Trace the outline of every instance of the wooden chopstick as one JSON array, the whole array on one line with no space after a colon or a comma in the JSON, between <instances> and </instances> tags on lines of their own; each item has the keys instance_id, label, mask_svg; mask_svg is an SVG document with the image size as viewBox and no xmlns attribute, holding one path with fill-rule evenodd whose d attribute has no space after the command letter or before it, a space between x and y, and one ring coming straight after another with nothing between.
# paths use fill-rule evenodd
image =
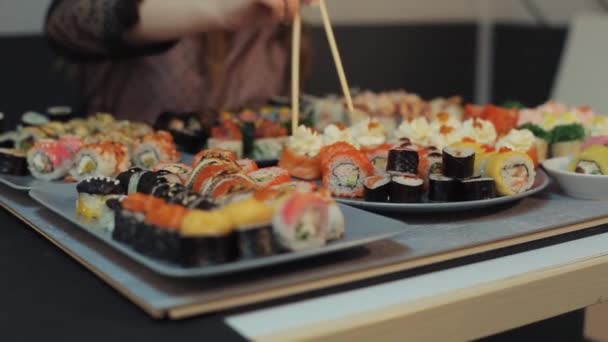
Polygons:
<instances>
[{"instance_id":1,"label":"wooden chopstick","mask_svg":"<svg viewBox=\"0 0 608 342\"><path fill-rule=\"evenodd\" d=\"M336 41L334 33L330 20L329 14L325 0L319 0L319 6L320 8L324 26L330 47L337 71L342 89L348 109L351 115L354 114L354 107L348 83L343 66L341 58L338 47Z\"/></svg>"},{"instance_id":2,"label":"wooden chopstick","mask_svg":"<svg viewBox=\"0 0 608 342\"><path fill-rule=\"evenodd\" d=\"M300 63L301 41L301 16L299 12L295 14L293 19L292 38L292 73L291 77L292 83L292 134L294 134L299 124L299 120L300 110L299 106L300 86Z\"/></svg>"}]
</instances>

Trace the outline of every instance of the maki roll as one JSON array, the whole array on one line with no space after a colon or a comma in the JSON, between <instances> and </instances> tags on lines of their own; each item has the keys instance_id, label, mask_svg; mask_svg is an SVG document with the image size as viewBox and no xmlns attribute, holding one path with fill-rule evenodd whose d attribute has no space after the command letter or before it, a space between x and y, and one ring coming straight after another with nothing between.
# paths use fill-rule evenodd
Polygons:
<instances>
[{"instance_id":1,"label":"maki roll","mask_svg":"<svg viewBox=\"0 0 608 342\"><path fill-rule=\"evenodd\" d=\"M28 151L27 156L28 168L32 175L36 178L48 181L55 180L64 177L68 173L73 161L74 154L72 152L67 146L56 140L45 139L39 141Z\"/></svg>"},{"instance_id":2,"label":"maki roll","mask_svg":"<svg viewBox=\"0 0 608 342\"><path fill-rule=\"evenodd\" d=\"M363 153L357 150L349 150L351 151L339 152L333 155L328 163L323 166L323 184L335 197L358 198L364 197L364 188L363 183L366 178L374 175L374 168L371 163Z\"/></svg>"},{"instance_id":3,"label":"maki roll","mask_svg":"<svg viewBox=\"0 0 608 342\"><path fill-rule=\"evenodd\" d=\"M164 162L175 163L179 161L181 157L173 138L167 131L159 131L147 135L143 137L141 142L135 148L132 154L133 163L138 167L150 170L159 163Z\"/></svg>"},{"instance_id":4,"label":"maki roll","mask_svg":"<svg viewBox=\"0 0 608 342\"><path fill-rule=\"evenodd\" d=\"M144 221L138 221L135 227L132 243L133 248L145 254L149 250L150 246L155 240L155 228L147 221L149 216L153 213L158 211L167 203L162 199L148 195L142 198L143 204L143 213Z\"/></svg>"},{"instance_id":5,"label":"maki roll","mask_svg":"<svg viewBox=\"0 0 608 342\"><path fill-rule=\"evenodd\" d=\"M14 149L10 149L0 148L0 174L3 174L19 176L23 176L28 174L28 171L26 155L22 152L18 150Z\"/></svg>"},{"instance_id":6,"label":"maki roll","mask_svg":"<svg viewBox=\"0 0 608 342\"><path fill-rule=\"evenodd\" d=\"M460 187L458 181L440 174L429 174L429 188L428 197L429 201L434 202L452 202L460 200Z\"/></svg>"},{"instance_id":7,"label":"maki roll","mask_svg":"<svg viewBox=\"0 0 608 342\"><path fill-rule=\"evenodd\" d=\"M76 188L78 193L77 204L77 216L85 219L98 221L102 227L109 228L114 220L114 212L105 204L108 200L118 198L124 194L120 185L119 181L106 177L92 177L80 182Z\"/></svg>"},{"instance_id":8,"label":"maki roll","mask_svg":"<svg viewBox=\"0 0 608 342\"><path fill-rule=\"evenodd\" d=\"M461 182L462 190L462 196L464 201L472 201L490 199L497 197L496 184L493 178L476 178L474 179L465 180Z\"/></svg>"},{"instance_id":9,"label":"maki roll","mask_svg":"<svg viewBox=\"0 0 608 342\"><path fill-rule=\"evenodd\" d=\"M34 145L36 141L43 139L48 138L47 134L42 130L38 127L32 127L26 127L20 130L19 131L15 139L15 148L20 150L26 152Z\"/></svg>"},{"instance_id":10,"label":"maki roll","mask_svg":"<svg viewBox=\"0 0 608 342\"><path fill-rule=\"evenodd\" d=\"M167 171L144 171L140 174L135 187L135 191L141 193L148 194L152 194L153 190L158 186L165 183L172 183L181 184L180 179L176 176Z\"/></svg>"},{"instance_id":11,"label":"maki roll","mask_svg":"<svg viewBox=\"0 0 608 342\"><path fill-rule=\"evenodd\" d=\"M535 174L534 163L528 154L520 152L507 152L495 155L486 163L485 175L494 179L496 183L497 193L502 196L506 196L515 195L526 191L532 187L534 183L536 172Z\"/></svg>"},{"instance_id":12,"label":"maki roll","mask_svg":"<svg viewBox=\"0 0 608 342\"><path fill-rule=\"evenodd\" d=\"M129 195L120 202L120 206L114 208L115 212L115 220L114 229L112 233L112 238L117 241L131 245L135 240L136 233L139 225L143 225L145 217L145 204L149 197L143 194L136 193Z\"/></svg>"},{"instance_id":13,"label":"maki roll","mask_svg":"<svg viewBox=\"0 0 608 342\"><path fill-rule=\"evenodd\" d=\"M387 202L389 198L389 190L390 178L385 176L373 176L365 179L364 184L365 191L364 196L365 201L374 202Z\"/></svg>"},{"instance_id":14,"label":"maki roll","mask_svg":"<svg viewBox=\"0 0 608 342\"><path fill-rule=\"evenodd\" d=\"M154 130L162 130L170 132L174 139L176 144L184 151L190 153L196 153L202 148L206 139L206 135L201 122L198 117L198 113L183 113L165 112L160 114L154 126Z\"/></svg>"},{"instance_id":15,"label":"maki roll","mask_svg":"<svg viewBox=\"0 0 608 342\"><path fill-rule=\"evenodd\" d=\"M139 243L134 245L134 248L142 253L153 257L172 262L178 261L181 245L181 241L179 233L183 220L189 209L176 205L166 204L161 206L156 210L149 212L146 217L145 221L148 227L144 239L140 240Z\"/></svg>"},{"instance_id":16,"label":"maki roll","mask_svg":"<svg viewBox=\"0 0 608 342\"><path fill-rule=\"evenodd\" d=\"M192 166L194 168L199 167L203 167L209 164L228 163L236 162L237 158L235 153L231 151L222 149L205 149L196 154L193 159Z\"/></svg>"},{"instance_id":17,"label":"maki roll","mask_svg":"<svg viewBox=\"0 0 608 342\"><path fill-rule=\"evenodd\" d=\"M473 148L463 147L446 147L443 152L443 172L448 177L456 179L465 179L473 177L474 173L475 157L475 151Z\"/></svg>"},{"instance_id":18,"label":"maki roll","mask_svg":"<svg viewBox=\"0 0 608 342\"><path fill-rule=\"evenodd\" d=\"M153 171L165 171L175 175L180 179L180 183L185 184L190 176L192 169L191 167L185 164L177 163L164 163L164 162L156 165L153 169Z\"/></svg>"},{"instance_id":19,"label":"maki roll","mask_svg":"<svg viewBox=\"0 0 608 342\"><path fill-rule=\"evenodd\" d=\"M219 264L229 262L234 260L238 257L238 252L235 233L232 221L227 215L219 211L210 211L192 210L184 217L180 231L180 252L178 258L178 262L183 265L189 267L198 267L213 264Z\"/></svg>"},{"instance_id":20,"label":"maki roll","mask_svg":"<svg viewBox=\"0 0 608 342\"><path fill-rule=\"evenodd\" d=\"M47 108L47 114L51 121L66 122L67 122L71 119L73 114L72 109L71 107L61 106L53 106L55 107L51 107Z\"/></svg>"},{"instance_id":21,"label":"maki roll","mask_svg":"<svg viewBox=\"0 0 608 342\"><path fill-rule=\"evenodd\" d=\"M271 120L263 119L257 123L255 131L255 138L253 142L253 158L260 160L278 159L281 155L287 142L288 133L287 128L280 124Z\"/></svg>"},{"instance_id":22,"label":"maki roll","mask_svg":"<svg viewBox=\"0 0 608 342\"><path fill-rule=\"evenodd\" d=\"M128 157L128 150L126 146L121 144L109 142L103 142L96 144L91 144L83 146L78 153L75 159L74 165L70 171L70 175L77 180L82 180L91 177L99 176L114 177L126 170L130 167L130 161Z\"/></svg>"},{"instance_id":23,"label":"maki roll","mask_svg":"<svg viewBox=\"0 0 608 342\"><path fill-rule=\"evenodd\" d=\"M257 164L254 160L248 159L240 159L236 161L238 162L237 163L245 173L249 173L258 170L259 168Z\"/></svg>"},{"instance_id":24,"label":"maki roll","mask_svg":"<svg viewBox=\"0 0 608 342\"><path fill-rule=\"evenodd\" d=\"M394 203L417 203L421 202L424 189L424 181L419 177L415 175L403 175L393 177L389 189L389 193L390 201Z\"/></svg>"},{"instance_id":25,"label":"maki roll","mask_svg":"<svg viewBox=\"0 0 608 342\"><path fill-rule=\"evenodd\" d=\"M363 152L365 153L377 172L380 173L386 172L387 168L388 158L389 151L391 150L393 144L383 144L373 148L367 149Z\"/></svg>"},{"instance_id":26,"label":"maki roll","mask_svg":"<svg viewBox=\"0 0 608 342\"><path fill-rule=\"evenodd\" d=\"M246 174L260 187L266 187L278 185L290 182L291 180L291 176L287 170L279 167L270 167L266 168L263 168Z\"/></svg>"},{"instance_id":27,"label":"maki roll","mask_svg":"<svg viewBox=\"0 0 608 342\"><path fill-rule=\"evenodd\" d=\"M419 160L419 155L417 151L413 149L409 148L398 148L392 149L388 152L388 157L386 171L390 173L411 173L415 174L418 172Z\"/></svg>"},{"instance_id":28,"label":"maki roll","mask_svg":"<svg viewBox=\"0 0 608 342\"><path fill-rule=\"evenodd\" d=\"M568 169L569 171L589 175L608 175L608 147L601 145L595 145L588 148L581 153L569 164Z\"/></svg>"},{"instance_id":29,"label":"maki roll","mask_svg":"<svg viewBox=\"0 0 608 342\"><path fill-rule=\"evenodd\" d=\"M49 118L46 116L40 113L32 111L27 111L29 112L24 113L21 118L21 125L24 127L38 127L46 124L50 122Z\"/></svg>"},{"instance_id":30,"label":"maki roll","mask_svg":"<svg viewBox=\"0 0 608 342\"><path fill-rule=\"evenodd\" d=\"M274 214L273 221L273 227L274 235L279 247L287 251L299 251L308 249L321 247L326 244L329 227L329 204L319 195L312 193L301 193L295 192L283 200L278 206Z\"/></svg>"},{"instance_id":31,"label":"maki roll","mask_svg":"<svg viewBox=\"0 0 608 342\"><path fill-rule=\"evenodd\" d=\"M241 173L231 173L224 176L220 175L218 177L214 177L208 182L208 186L203 190L202 194L213 201L218 203L221 202L224 197L234 194L253 192L257 187L254 181L247 176Z\"/></svg>"},{"instance_id":32,"label":"maki roll","mask_svg":"<svg viewBox=\"0 0 608 342\"><path fill-rule=\"evenodd\" d=\"M165 200L169 202L173 198L179 194L187 191L186 187L179 183L160 183L154 187L151 192L151 195Z\"/></svg>"},{"instance_id":33,"label":"maki roll","mask_svg":"<svg viewBox=\"0 0 608 342\"><path fill-rule=\"evenodd\" d=\"M119 174L116 178L119 181L124 193L128 195L133 194L137 192L137 186L140 178L144 171L140 168L134 167L136 168L131 168Z\"/></svg>"},{"instance_id":34,"label":"maki roll","mask_svg":"<svg viewBox=\"0 0 608 342\"><path fill-rule=\"evenodd\" d=\"M275 245L273 236L272 223L273 211L271 207L258 200L251 198L251 199L231 204L225 207L223 211L232 221L235 227L235 229L239 258L246 259L267 256L275 254Z\"/></svg>"},{"instance_id":35,"label":"maki roll","mask_svg":"<svg viewBox=\"0 0 608 342\"><path fill-rule=\"evenodd\" d=\"M203 196L197 193L186 190L174 194L168 201L168 202L173 204L177 204L190 209L209 210L215 209L218 207L216 205Z\"/></svg>"}]
</instances>

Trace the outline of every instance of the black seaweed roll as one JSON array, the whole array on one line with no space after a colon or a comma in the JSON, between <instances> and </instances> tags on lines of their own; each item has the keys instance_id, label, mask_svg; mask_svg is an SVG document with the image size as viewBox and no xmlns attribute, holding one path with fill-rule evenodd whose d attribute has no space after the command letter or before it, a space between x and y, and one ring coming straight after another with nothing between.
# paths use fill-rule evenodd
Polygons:
<instances>
[{"instance_id":1,"label":"black seaweed roll","mask_svg":"<svg viewBox=\"0 0 608 342\"><path fill-rule=\"evenodd\" d=\"M233 261L237 258L238 254L236 235L230 218L218 211L210 211L192 210L185 215L180 232L181 243L178 258L178 262L183 265L189 267L196 267Z\"/></svg>"},{"instance_id":2,"label":"black seaweed roll","mask_svg":"<svg viewBox=\"0 0 608 342\"><path fill-rule=\"evenodd\" d=\"M189 153L197 153L203 148L206 141L206 133L200 120L197 113L185 113L165 112L160 114L154 126L154 130L162 130L169 131L172 135L176 143L180 148L182 150Z\"/></svg>"},{"instance_id":3,"label":"black seaweed roll","mask_svg":"<svg viewBox=\"0 0 608 342\"><path fill-rule=\"evenodd\" d=\"M161 171L157 172L151 171L144 171L139 178L136 188L136 192L147 194L151 194L154 188L163 183L168 183L167 179L160 173Z\"/></svg>"},{"instance_id":4,"label":"black seaweed roll","mask_svg":"<svg viewBox=\"0 0 608 342\"><path fill-rule=\"evenodd\" d=\"M119 174L116 178L119 182L121 187L122 187L125 194L132 194L137 192L137 187L139 179L144 172L141 168L135 167L123 172Z\"/></svg>"},{"instance_id":5,"label":"black seaweed roll","mask_svg":"<svg viewBox=\"0 0 608 342\"><path fill-rule=\"evenodd\" d=\"M437 152L433 152L428 154L427 158L429 162L429 175L434 174L443 174L443 158L441 153Z\"/></svg>"},{"instance_id":6,"label":"black seaweed roll","mask_svg":"<svg viewBox=\"0 0 608 342\"><path fill-rule=\"evenodd\" d=\"M455 180L451 178L438 174L429 174L429 191L428 195L429 201L434 202L454 202L460 200L460 184Z\"/></svg>"},{"instance_id":7,"label":"black seaweed roll","mask_svg":"<svg viewBox=\"0 0 608 342\"><path fill-rule=\"evenodd\" d=\"M443 171L445 176L456 179L465 179L470 178L474 175L475 150L471 148L450 147L446 147L443 152Z\"/></svg>"},{"instance_id":8,"label":"black seaweed roll","mask_svg":"<svg viewBox=\"0 0 608 342\"><path fill-rule=\"evenodd\" d=\"M390 184L389 193L390 201L394 203L417 203L421 202L424 189L424 181L416 175L412 174L412 175L393 177Z\"/></svg>"},{"instance_id":9,"label":"black seaweed roll","mask_svg":"<svg viewBox=\"0 0 608 342\"><path fill-rule=\"evenodd\" d=\"M461 183L463 200L467 201L471 201L489 199L495 198L497 195L496 184L493 178L476 178L462 181Z\"/></svg>"},{"instance_id":10,"label":"black seaweed roll","mask_svg":"<svg viewBox=\"0 0 608 342\"><path fill-rule=\"evenodd\" d=\"M47 114L51 121L67 122L68 121L72 118L73 114L72 108L71 107L61 106L54 106L56 107L51 107L47 108Z\"/></svg>"},{"instance_id":11,"label":"black seaweed roll","mask_svg":"<svg viewBox=\"0 0 608 342\"><path fill-rule=\"evenodd\" d=\"M236 227L236 233L239 258L243 259L249 259L272 255L276 253L276 249L274 241L273 229L271 224L262 224L258 225L245 225Z\"/></svg>"},{"instance_id":12,"label":"black seaweed roll","mask_svg":"<svg viewBox=\"0 0 608 342\"><path fill-rule=\"evenodd\" d=\"M155 187L152 191L151 195L157 197L161 198L169 202L173 198L177 195L187 190L185 186L181 184L177 183L161 183Z\"/></svg>"},{"instance_id":13,"label":"black seaweed roll","mask_svg":"<svg viewBox=\"0 0 608 342\"><path fill-rule=\"evenodd\" d=\"M364 182L364 197L365 201L374 202L388 202L389 196L390 178L385 176L373 176L365 179Z\"/></svg>"},{"instance_id":14,"label":"black seaweed roll","mask_svg":"<svg viewBox=\"0 0 608 342\"><path fill-rule=\"evenodd\" d=\"M414 173L414 174L418 172L419 156L417 151L413 149L409 148L396 148L389 151L387 163L387 171L390 173Z\"/></svg>"},{"instance_id":15,"label":"black seaweed roll","mask_svg":"<svg viewBox=\"0 0 608 342\"><path fill-rule=\"evenodd\" d=\"M13 149L8 149L0 148L0 174L16 175L20 176L29 174L26 156L25 154L17 150Z\"/></svg>"}]
</instances>

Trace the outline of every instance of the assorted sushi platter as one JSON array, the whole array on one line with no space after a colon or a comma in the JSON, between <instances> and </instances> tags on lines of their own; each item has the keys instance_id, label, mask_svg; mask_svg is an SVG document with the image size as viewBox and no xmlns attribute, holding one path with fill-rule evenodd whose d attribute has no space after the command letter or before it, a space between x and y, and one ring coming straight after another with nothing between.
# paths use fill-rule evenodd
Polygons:
<instances>
[{"instance_id":1,"label":"assorted sushi platter","mask_svg":"<svg viewBox=\"0 0 608 342\"><path fill-rule=\"evenodd\" d=\"M275 167L257 169L252 161L240 164L233 152L219 149L208 149L195 156L192 169L181 169L175 165L158 165L156 171L132 168L119 174L115 178L100 176L87 178L76 184L52 184L32 190L30 194L33 198L70 221L86 229L123 252L162 274L178 276L208 276L249 269L337 251L392 237L402 231L403 223L378 217L386 221L382 227L362 224L375 217L367 213L338 205L327 192L310 183L293 181L285 171Z\"/></svg>"}]
</instances>

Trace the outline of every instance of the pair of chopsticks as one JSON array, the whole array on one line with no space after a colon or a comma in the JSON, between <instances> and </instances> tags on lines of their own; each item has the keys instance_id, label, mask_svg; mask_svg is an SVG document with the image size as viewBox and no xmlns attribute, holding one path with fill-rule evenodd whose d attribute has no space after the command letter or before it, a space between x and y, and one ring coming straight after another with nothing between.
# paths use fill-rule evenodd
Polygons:
<instances>
[{"instance_id":1,"label":"pair of chopsticks","mask_svg":"<svg viewBox=\"0 0 608 342\"><path fill-rule=\"evenodd\" d=\"M292 132L295 132L299 124L299 120L300 110L299 106L300 90L300 61L301 39L301 17L300 13L296 13L293 20L292 53L292 73L291 77L292 83ZM319 0L319 5L325 30L334 61L348 109L351 114L354 113L354 109L353 102L340 55L334 34L325 0Z\"/></svg>"}]
</instances>

